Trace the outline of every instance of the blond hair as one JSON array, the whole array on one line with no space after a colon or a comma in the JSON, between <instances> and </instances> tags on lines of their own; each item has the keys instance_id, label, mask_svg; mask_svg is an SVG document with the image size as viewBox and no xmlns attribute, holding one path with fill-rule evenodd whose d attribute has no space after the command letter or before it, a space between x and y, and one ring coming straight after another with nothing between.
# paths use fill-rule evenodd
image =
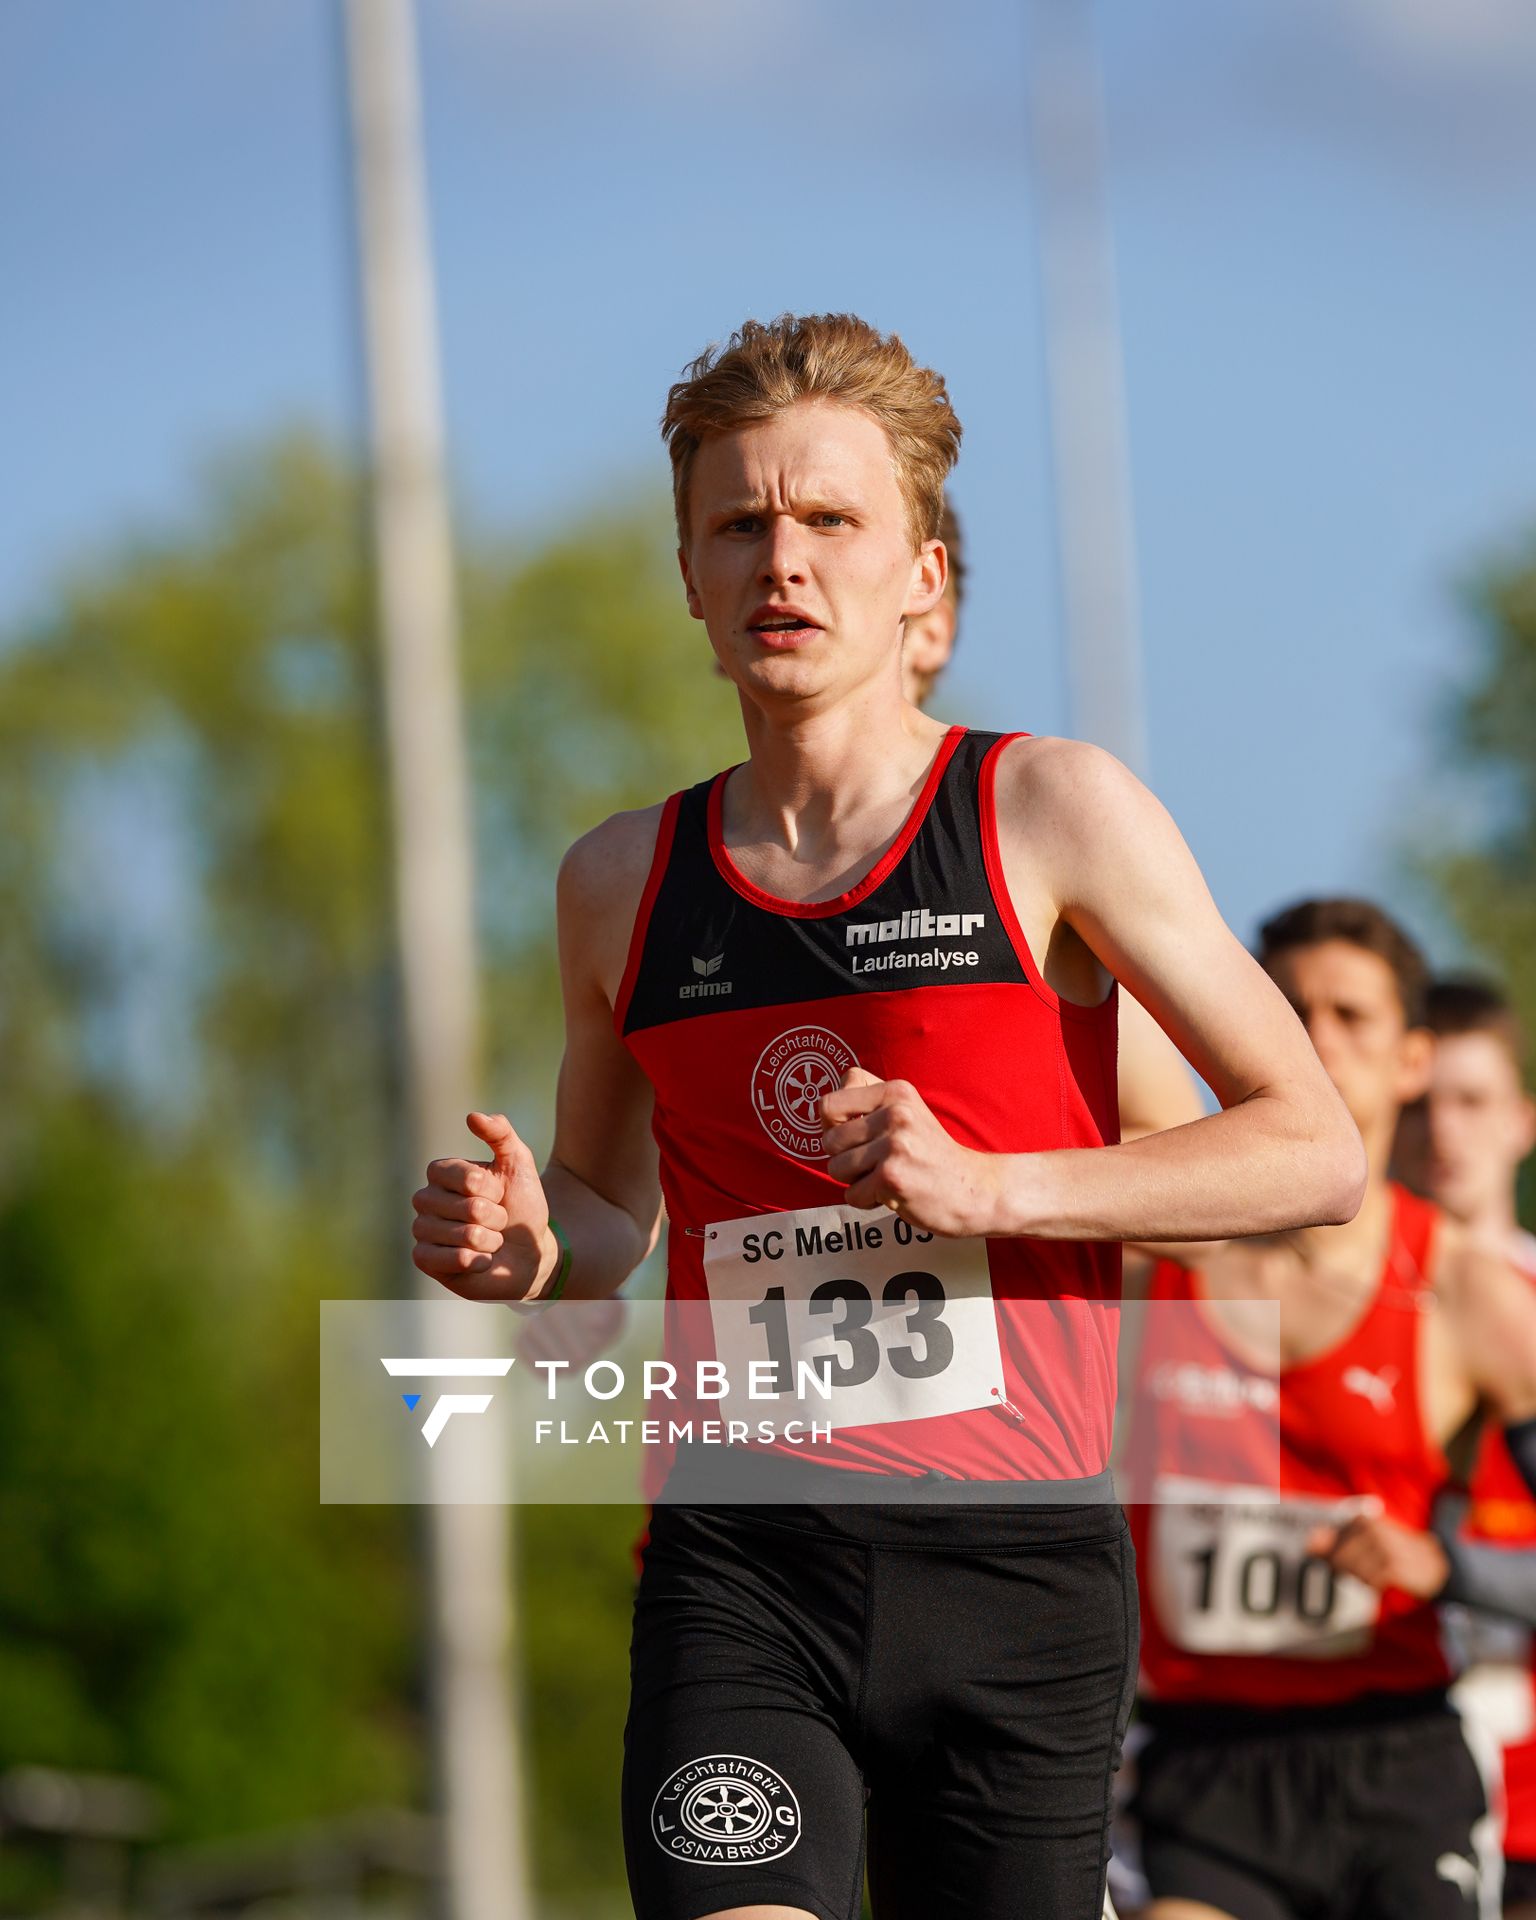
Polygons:
<instances>
[{"instance_id":1,"label":"blond hair","mask_svg":"<svg viewBox=\"0 0 1536 1920\"><path fill-rule=\"evenodd\" d=\"M856 316L845 314L797 316L785 313L767 324L748 319L723 348L713 345L687 367L683 379L671 387L660 426L672 462L674 499L679 535L686 545L690 473L699 447L707 436L765 420L802 400L821 399L863 410L883 427L890 443L897 481L905 503L913 548L939 535L947 477L958 455L962 428L952 408L942 375L917 365L897 335L884 335Z\"/></svg>"}]
</instances>

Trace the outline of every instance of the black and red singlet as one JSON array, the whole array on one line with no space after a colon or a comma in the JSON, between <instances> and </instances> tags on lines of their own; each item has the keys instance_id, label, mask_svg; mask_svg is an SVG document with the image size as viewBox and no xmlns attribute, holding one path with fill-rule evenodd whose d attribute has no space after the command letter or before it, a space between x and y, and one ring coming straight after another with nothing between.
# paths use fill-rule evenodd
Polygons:
<instances>
[{"instance_id":1,"label":"black and red singlet","mask_svg":"<svg viewBox=\"0 0 1536 1920\"><path fill-rule=\"evenodd\" d=\"M897 841L856 887L813 905L774 898L738 871L721 837L725 772L667 801L615 1011L616 1028L654 1087L662 1186L669 1219L668 1300L755 1299L763 1327L785 1298L840 1329L839 1364L857 1396L816 1459L848 1470L893 1473L936 1471L957 1479L1058 1479L1099 1474L1107 1464L1113 1422L1118 1246L1014 1239L935 1240L884 1213L856 1215L827 1171L818 1103L855 1063L881 1079L907 1079L962 1146L994 1154L1098 1146L1117 1140L1115 992L1092 1008L1064 1001L1044 982L1009 900L999 854L994 792L999 753L1016 737L954 728L947 735Z\"/></svg>"}]
</instances>

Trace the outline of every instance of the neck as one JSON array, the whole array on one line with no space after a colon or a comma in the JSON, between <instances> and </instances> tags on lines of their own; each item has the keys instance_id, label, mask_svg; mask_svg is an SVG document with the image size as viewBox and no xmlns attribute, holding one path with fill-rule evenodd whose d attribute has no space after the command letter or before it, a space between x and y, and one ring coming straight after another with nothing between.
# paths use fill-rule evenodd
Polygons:
<instances>
[{"instance_id":1,"label":"neck","mask_svg":"<svg viewBox=\"0 0 1536 1920\"><path fill-rule=\"evenodd\" d=\"M1391 1223L1392 1198L1390 1185L1384 1176L1370 1178L1361 1208L1353 1220L1341 1225L1303 1228L1286 1236L1305 1264L1338 1272L1359 1270L1362 1274L1375 1272L1382 1261Z\"/></svg>"},{"instance_id":2,"label":"neck","mask_svg":"<svg viewBox=\"0 0 1536 1920\"><path fill-rule=\"evenodd\" d=\"M1468 1239L1479 1246L1506 1257L1518 1231L1518 1221L1512 1188L1490 1196L1481 1204L1456 1214L1459 1224L1465 1228Z\"/></svg>"},{"instance_id":3,"label":"neck","mask_svg":"<svg viewBox=\"0 0 1536 1920\"><path fill-rule=\"evenodd\" d=\"M809 859L819 845L837 842L842 830L889 809L909 805L947 730L901 698L898 687L879 686L817 712L767 710L743 694L741 704L750 757L727 784L727 808L731 840L771 844Z\"/></svg>"}]
</instances>

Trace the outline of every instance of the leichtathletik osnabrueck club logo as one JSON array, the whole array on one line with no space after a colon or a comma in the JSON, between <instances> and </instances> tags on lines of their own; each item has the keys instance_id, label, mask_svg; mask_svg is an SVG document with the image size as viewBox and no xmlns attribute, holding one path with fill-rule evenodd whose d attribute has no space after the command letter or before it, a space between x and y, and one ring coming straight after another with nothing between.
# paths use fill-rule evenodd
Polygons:
<instances>
[{"instance_id":1,"label":"leichtathletik osnabrueck club logo","mask_svg":"<svg viewBox=\"0 0 1536 1920\"><path fill-rule=\"evenodd\" d=\"M807 1025L786 1030L765 1047L752 1074L752 1101L759 1120L774 1141L788 1153L804 1159L826 1159L820 1110L821 1098L838 1088L845 1074L859 1063L851 1047L828 1028Z\"/></svg>"},{"instance_id":2,"label":"leichtathletik osnabrueck club logo","mask_svg":"<svg viewBox=\"0 0 1536 1920\"><path fill-rule=\"evenodd\" d=\"M676 1769L657 1793L651 1816L653 1836L661 1848L678 1860L707 1865L752 1865L786 1854L800 1838L800 1810L795 1796L779 1772L749 1757L723 1754L701 1757Z\"/></svg>"}]
</instances>

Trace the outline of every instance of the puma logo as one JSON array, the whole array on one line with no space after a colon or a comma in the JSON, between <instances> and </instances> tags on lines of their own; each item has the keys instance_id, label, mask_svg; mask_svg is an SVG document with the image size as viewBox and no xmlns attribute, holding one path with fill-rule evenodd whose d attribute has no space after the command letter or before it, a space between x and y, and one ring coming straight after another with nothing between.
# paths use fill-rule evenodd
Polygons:
<instances>
[{"instance_id":1,"label":"puma logo","mask_svg":"<svg viewBox=\"0 0 1536 1920\"><path fill-rule=\"evenodd\" d=\"M1375 1374L1357 1365L1346 1368L1341 1380L1345 1389L1369 1401L1377 1413L1384 1414L1393 1410L1395 1403L1395 1390L1400 1375L1395 1367L1384 1368Z\"/></svg>"},{"instance_id":2,"label":"puma logo","mask_svg":"<svg viewBox=\"0 0 1536 1920\"><path fill-rule=\"evenodd\" d=\"M1437 1876L1454 1884L1459 1888L1469 1903L1476 1904L1478 1896L1480 1875L1475 1862L1457 1854L1445 1852L1436 1861Z\"/></svg>"}]
</instances>

